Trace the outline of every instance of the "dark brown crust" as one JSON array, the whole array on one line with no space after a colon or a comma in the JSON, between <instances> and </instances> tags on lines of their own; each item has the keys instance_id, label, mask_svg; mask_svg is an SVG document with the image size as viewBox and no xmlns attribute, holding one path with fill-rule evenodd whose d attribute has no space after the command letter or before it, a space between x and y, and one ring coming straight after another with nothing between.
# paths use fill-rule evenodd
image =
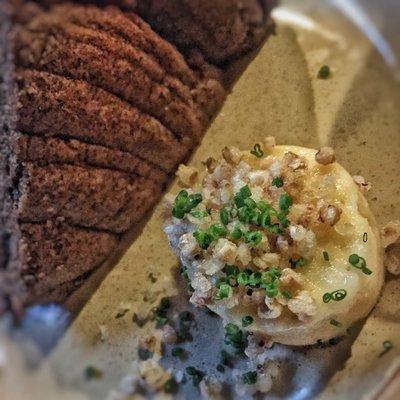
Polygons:
<instances>
[{"instance_id":1,"label":"dark brown crust","mask_svg":"<svg viewBox=\"0 0 400 400\"><path fill-rule=\"evenodd\" d=\"M96 46L67 37L55 27L51 32L37 33L21 29L16 40L16 50L17 62L24 67L44 71L71 78L85 81L92 85L114 94L159 121L179 138L189 137L195 143L199 140L203 129L203 125L195 109L191 108L170 91L169 88L156 82L141 68L137 65L133 65L128 61Z\"/></svg>"},{"instance_id":2,"label":"dark brown crust","mask_svg":"<svg viewBox=\"0 0 400 400\"><path fill-rule=\"evenodd\" d=\"M44 222L50 219L61 217L70 224L121 233L127 231L135 222L139 221L152 206L161 193L161 187L153 182L137 176L107 169L94 168L65 165L49 165L43 168L31 163L24 163L22 175L19 182L17 205L19 218L23 221Z\"/></svg>"},{"instance_id":3,"label":"dark brown crust","mask_svg":"<svg viewBox=\"0 0 400 400\"><path fill-rule=\"evenodd\" d=\"M80 3L95 3L102 6L109 5L116 5L122 9L140 14L142 18L151 24L154 30L187 54L192 50L199 49L209 62L220 64L227 62L258 46L270 31L272 26L269 14L271 8L278 2L274 0L96 0L81 0ZM41 4L52 5L62 2L62 0L40 0ZM117 20L115 25L121 25Z\"/></svg>"},{"instance_id":4,"label":"dark brown crust","mask_svg":"<svg viewBox=\"0 0 400 400\"><path fill-rule=\"evenodd\" d=\"M30 266L24 275L24 281L30 290L26 303L39 302L47 302L51 300L64 300L66 296L65 290L58 286L71 282L73 289L75 280L99 266L112 252L118 244L118 237L109 233L93 231L61 224L49 222L45 224L21 224L22 240L24 248L25 265Z\"/></svg>"},{"instance_id":5,"label":"dark brown crust","mask_svg":"<svg viewBox=\"0 0 400 400\"><path fill-rule=\"evenodd\" d=\"M43 72L24 70L19 70L17 74L17 81L20 88L19 93L19 113L18 128L24 132L47 136L61 134L68 137L114 149L123 150L140 157L160 167L166 171L173 171L178 163L182 161L191 147L187 141L179 142L173 134L155 119L141 112L115 96L103 90L92 86L85 82L70 79Z\"/></svg>"},{"instance_id":6,"label":"dark brown crust","mask_svg":"<svg viewBox=\"0 0 400 400\"><path fill-rule=\"evenodd\" d=\"M242 11L228 5L229 0L200 0L147 1L147 10L143 8L144 1L138 1L139 8L150 22L159 21L158 29L186 50L186 59L169 43L156 34L145 21L132 12L134 5L119 1L99 1L95 3L112 3L129 8L130 12L123 13L115 7L100 9L94 6L62 5L43 9L35 4L21 1L3 0L2 4L15 5L6 12L0 9L0 114L0 198L3 202L0 235L0 298L9 301L14 310L34 302L63 301L101 264L115 251L123 234L138 223L154 205L178 164L188 157L219 108L226 94L222 83L223 73L219 68L208 64L206 60L221 62L236 57L261 39L265 32L264 15L256 0L244 0ZM12 33L9 24L11 14L15 22ZM0 311L8 306L3 300ZM5 45L13 43L14 50ZM17 11L17 3L24 6Z\"/></svg>"},{"instance_id":7,"label":"dark brown crust","mask_svg":"<svg viewBox=\"0 0 400 400\"><path fill-rule=\"evenodd\" d=\"M188 155L199 140L224 95L218 74L206 76L201 70L192 70L174 48L155 34L147 25L135 16L125 17L118 9L100 10L93 7L61 6L45 12L30 3L19 13L14 13L16 25L13 31L3 25L0 40L14 45L14 60L9 47L1 46L9 59L0 58L1 76L0 87L2 98L1 111L1 180L0 193L3 200L0 235L0 284L1 312L9 303L14 310L34 302L63 301L104 261L113 253L124 233L141 220L157 201L168 180L169 176ZM4 21L9 22L11 17L4 14Z\"/></svg>"},{"instance_id":8,"label":"dark brown crust","mask_svg":"<svg viewBox=\"0 0 400 400\"><path fill-rule=\"evenodd\" d=\"M273 0L137 0L137 11L143 18L151 24L154 29L185 52L198 48L211 63L224 63L237 57L260 44L267 34L271 26L268 22L270 8L277 2Z\"/></svg>"},{"instance_id":9,"label":"dark brown crust","mask_svg":"<svg viewBox=\"0 0 400 400\"><path fill-rule=\"evenodd\" d=\"M77 165L82 167L89 166L126 172L130 174L136 174L141 177L146 178L163 187L168 178L166 173L154 165L148 163L137 157L125 152L111 149L101 146L89 144L73 139L54 137L47 138L20 134L14 139L14 151L18 160L22 162L33 162L40 166L46 166L50 164L68 164Z\"/></svg>"}]
</instances>

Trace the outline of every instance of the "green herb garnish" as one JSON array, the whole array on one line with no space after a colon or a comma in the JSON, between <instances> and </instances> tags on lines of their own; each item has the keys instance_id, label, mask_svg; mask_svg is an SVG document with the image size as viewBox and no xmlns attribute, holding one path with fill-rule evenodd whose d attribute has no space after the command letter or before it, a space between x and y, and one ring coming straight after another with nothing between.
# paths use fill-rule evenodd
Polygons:
<instances>
[{"instance_id":1,"label":"green herb garnish","mask_svg":"<svg viewBox=\"0 0 400 400\"><path fill-rule=\"evenodd\" d=\"M258 142L256 145L255 143L253 150L250 151L250 153L258 158L261 158L264 154L263 149L262 151L261 146Z\"/></svg>"},{"instance_id":2,"label":"green herb garnish","mask_svg":"<svg viewBox=\"0 0 400 400\"><path fill-rule=\"evenodd\" d=\"M193 231L193 235L201 248L205 250L209 247L211 243L217 240L222 237L226 236L228 232L225 226L219 223L213 224L205 231L199 230Z\"/></svg>"},{"instance_id":3,"label":"green herb garnish","mask_svg":"<svg viewBox=\"0 0 400 400\"><path fill-rule=\"evenodd\" d=\"M227 276L231 276L236 277L239 273L240 272L238 267L234 265L225 265L224 269L223 267L223 271Z\"/></svg>"},{"instance_id":4,"label":"green herb garnish","mask_svg":"<svg viewBox=\"0 0 400 400\"><path fill-rule=\"evenodd\" d=\"M220 284L219 289L215 297L215 300L220 300L231 297L232 289L230 285L226 283L222 283L224 284Z\"/></svg>"},{"instance_id":5,"label":"green herb garnish","mask_svg":"<svg viewBox=\"0 0 400 400\"><path fill-rule=\"evenodd\" d=\"M184 311L179 314L179 324L177 334L178 338L183 341L186 340L191 339L190 333L189 332L191 324L193 319L193 315L189 312L188 311Z\"/></svg>"},{"instance_id":6,"label":"green herb garnish","mask_svg":"<svg viewBox=\"0 0 400 400\"><path fill-rule=\"evenodd\" d=\"M363 242L367 242L368 240L368 233L366 232L364 232L363 237Z\"/></svg>"},{"instance_id":7,"label":"green herb garnish","mask_svg":"<svg viewBox=\"0 0 400 400\"><path fill-rule=\"evenodd\" d=\"M176 347L172 349L171 354L173 357L177 357L181 358L184 354L184 352L185 352L183 348L179 347Z\"/></svg>"},{"instance_id":8,"label":"green herb garnish","mask_svg":"<svg viewBox=\"0 0 400 400\"><path fill-rule=\"evenodd\" d=\"M367 266L366 260L362 257L356 254L351 254L353 255L350 255L348 260L351 265L356 268L361 270L364 274L369 275L373 274L372 273L372 272Z\"/></svg>"},{"instance_id":9,"label":"green herb garnish","mask_svg":"<svg viewBox=\"0 0 400 400\"><path fill-rule=\"evenodd\" d=\"M166 315L167 311L170 306L170 302L169 298L166 297L161 299L160 304L158 307L153 309L153 314L155 318L156 324L156 328L161 328L167 323L168 319Z\"/></svg>"},{"instance_id":10,"label":"green herb garnish","mask_svg":"<svg viewBox=\"0 0 400 400\"><path fill-rule=\"evenodd\" d=\"M293 295L288 291L285 290L280 293L287 299L292 299L293 297Z\"/></svg>"},{"instance_id":11,"label":"green herb garnish","mask_svg":"<svg viewBox=\"0 0 400 400\"><path fill-rule=\"evenodd\" d=\"M193 232L193 235L198 243L201 249L207 249L213 241L214 239L209 233L201 230L197 230Z\"/></svg>"},{"instance_id":12,"label":"green herb garnish","mask_svg":"<svg viewBox=\"0 0 400 400\"><path fill-rule=\"evenodd\" d=\"M242 236L243 235L241 227L239 224L236 224L234 228L231 232L230 234L230 238L233 240L239 240Z\"/></svg>"},{"instance_id":13,"label":"green herb garnish","mask_svg":"<svg viewBox=\"0 0 400 400\"><path fill-rule=\"evenodd\" d=\"M298 267L302 267L307 265L308 261L302 257L296 260L290 259L289 261L293 269L296 269Z\"/></svg>"},{"instance_id":14,"label":"green herb garnish","mask_svg":"<svg viewBox=\"0 0 400 400\"><path fill-rule=\"evenodd\" d=\"M243 384L252 385L256 383L258 378L257 371L250 371L248 372L243 374L241 378L241 380Z\"/></svg>"},{"instance_id":15,"label":"green herb garnish","mask_svg":"<svg viewBox=\"0 0 400 400\"><path fill-rule=\"evenodd\" d=\"M293 199L292 198L289 194L285 193L284 193L280 196L279 203L279 208L283 211L288 212L288 211L290 207L293 203Z\"/></svg>"},{"instance_id":16,"label":"green herb garnish","mask_svg":"<svg viewBox=\"0 0 400 400\"><path fill-rule=\"evenodd\" d=\"M243 352L247 345L247 336L244 332L239 329L239 327L231 323L228 323L225 327L225 343L233 346L239 353Z\"/></svg>"},{"instance_id":17,"label":"green herb garnish","mask_svg":"<svg viewBox=\"0 0 400 400\"><path fill-rule=\"evenodd\" d=\"M253 317L248 315L242 318L242 327L246 327L252 324L253 322Z\"/></svg>"},{"instance_id":18,"label":"green herb garnish","mask_svg":"<svg viewBox=\"0 0 400 400\"><path fill-rule=\"evenodd\" d=\"M255 231L248 231L250 232L246 232L244 235L245 242L250 244L251 246L256 247L262 240L262 236L261 232Z\"/></svg>"},{"instance_id":19,"label":"green herb garnish","mask_svg":"<svg viewBox=\"0 0 400 400\"><path fill-rule=\"evenodd\" d=\"M327 251L323 251L323 256L325 261L329 261L330 259L329 255Z\"/></svg>"},{"instance_id":20,"label":"green herb garnish","mask_svg":"<svg viewBox=\"0 0 400 400\"><path fill-rule=\"evenodd\" d=\"M201 219L206 217L210 215L209 214L207 211L195 210L193 211L191 211L190 214L191 215L196 218L197 218Z\"/></svg>"},{"instance_id":21,"label":"green herb garnish","mask_svg":"<svg viewBox=\"0 0 400 400\"><path fill-rule=\"evenodd\" d=\"M219 364L216 366L216 370L221 373L224 373L225 371L225 367L221 364Z\"/></svg>"},{"instance_id":22,"label":"green herb garnish","mask_svg":"<svg viewBox=\"0 0 400 400\"><path fill-rule=\"evenodd\" d=\"M244 286L249 284L250 279L250 275L245 272L240 272L236 277L237 283L240 285Z\"/></svg>"},{"instance_id":23,"label":"green herb garnish","mask_svg":"<svg viewBox=\"0 0 400 400\"><path fill-rule=\"evenodd\" d=\"M190 196L186 190L181 190L178 194L175 199L173 206L172 213L173 216L179 219L183 219L186 214L192 211L196 206L202 202L202 194L191 194Z\"/></svg>"},{"instance_id":24,"label":"green herb garnish","mask_svg":"<svg viewBox=\"0 0 400 400\"><path fill-rule=\"evenodd\" d=\"M226 226L229 223L230 219L230 213L227 208L224 208L220 210L220 219L222 223L222 224Z\"/></svg>"},{"instance_id":25,"label":"green herb garnish","mask_svg":"<svg viewBox=\"0 0 400 400\"><path fill-rule=\"evenodd\" d=\"M330 67L327 65L323 65L318 72L318 78L323 79L327 79L330 75Z\"/></svg>"},{"instance_id":26,"label":"green herb garnish","mask_svg":"<svg viewBox=\"0 0 400 400\"><path fill-rule=\"evenodd\" d=\"M234 199L236 206L239 208L243 207L245 204L245 199L250 198L252 194L248 186L246 185L240 189L238 193L235 194Z\"/></svg>"},{"instance_id":27,"label":"green herb garnish","mask_svg":"<svg viewBox=\"0 0 400 400\"><path fill-rule=\"evenodd\" d=\"M339 301L343 300L346 296L347 295L347 291L344 289L339 289L330 293L328 292L323 295L323 301L324 303L328 303L332 300L335 301Z\"/></svg>"},{"instance_id":28,"label":"green herb garnish","mask_svg":"<svg viewBox=\"0 0 400 400\"><path fill-rule=\"evenodd\" d=\"M85 378L89 380L94 379L99 379L103 376L103 372L94 366L92 365L90 365L86 367L84 371Z\"/></svg>"},{"instance_id":29,"label":"green herb garnish","mask_svg":"<svg viewBox=\"0 0 400 400\"><path fill-rule=\"evenodd\" d=\"M283 185L283 181L281 177L277 176L278 177L274 177L272 181L272 186L274 186L278 188L282 187Z\"/></svg>"},{"instance_id":30,"label":"green herb garnish","mask_svg":"<svg viewBox=\"0 0 400 400\"><path fill-rule=\"evenodd\" d=\"M232 356L224 349L222 349L220 355L220 364L230 367L232 366L232 360L231 362Z\"/></svg>"},{"instance_id":31,"label":"green herb garnish","mask_svg":"<svg viewBox=\"0 0 400 400\"><path fill-rule=\"evenodd\" d=\"M170 394L175 393L178 391L178 385L174 378L170 378L165 382L164 387L163 386L165 392Z\"/></svg>"},{"instance_id":32,"label":"green herb garnish","mask_svg":"<svg viewBox=\"0 0 400 400\"><path fill-rule=\"evenodd\" d=\"M204 373L201 371L192 366L190 366L186 368L186 373L192 378L192 382L193 386L197 387L200 383L202 380L204 376Z\"/></svg>"}]
</instances>

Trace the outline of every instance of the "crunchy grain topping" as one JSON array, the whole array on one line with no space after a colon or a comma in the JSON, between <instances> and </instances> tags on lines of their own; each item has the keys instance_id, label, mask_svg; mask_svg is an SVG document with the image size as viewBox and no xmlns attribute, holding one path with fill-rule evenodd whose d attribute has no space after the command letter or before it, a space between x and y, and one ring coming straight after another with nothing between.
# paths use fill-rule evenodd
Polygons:
<instances>
[{"instance_id":1,"label":"crunchy grain topping","mask_svg":"<svg viewBox=\"0 0 400 400\"><path fill-rule=\"evenodd\" d=\"M317 310L315 300L311 296L309 292L305 290L301 290L293 299L288 300L288 307L292 312L298 316L299 320L305 322L309 321L312 316L314 316Z\"/></svg>"},{"instance_id":2,"label":"crunchy grain topping","mask_svg":"<svg viewBox=\"0 0 400 400\"><path fill-rule=\"evenodd\" d=\"M242 158L242 152L238 149L235 147L225 147L222 151L222 155L226 162L230 164L235 165L239 164Z\"/></svg>"},{"instance_id":3,"label":"crunchy grain topping","mask_svg":"<svg viewBox=\"0 0 400 400\"><path fill-rule=\"evenodd\" d=\"M320 208L319 213L320 220L324 223L325 223L331 226L331 227L335 225L339 220L342 213L342 211L338 206L332 205L325 205Z\"/></svg>"},{"instance_id":4,"label":"crunchy grain topping","mask_svg":"<svg viewBox=\"0 0 400 400\"><path fill-rule=\"evenodd\" d=\"M180 164L178 170L176 174L179 180L179 183L184 187L190 187L195 184L196 181L198 177L198 172L197 168L192 167L184 165L185 164Z\"/></svg>"},{"instance_id":5,"label":"crunchy grain topping","mask_svg":"<svg viewBox=\"0 0 400 400\"><path fill-rule=\"evenodd\" d=\"M180 211L191 208L189 212L176 213L177 217L168 219L164 228L187 271L192 291L190 302L197 306L217 306L223 309L231 309L243 304L252 311L251 319L273 319L294 314L302 322L310 321L316 313L316 301L306 289L308 282L302 275L314 258L317 247L317 234L325 234L332 228L341 226L342 208L320 196L320 190L307 182L309 163L306 157L289 151L280 156L260 155L260 145L251 152L243 152L233 147L223 149L221 160L209 159L206 163L208 171L202 180L188 189L186 194L176 196L174 207ZM325 165L334 161L333 149L323 147L316 155L317 162ZM263 149L274 147L274 141L269 137L263 144ZM193 199L201 198L201 202L192 207L189 196Z\"/></svg>"},{"instance_id":6,"label":"crunchy grain topping","mask_svg":"<svg viewBox=\"0 0 400 400\"><path fill-rule=\"evenodd\" d=\"M364 177L357 175L353 176L354 183L356 183L362 193L364 193L368 192L371 188L372 187L370 183L366 181Z\"/></svg>"},{"instance_id":7,"label":"crunchy grain topping","mask_svg":"<svg viewBox=\"0 0 400 400\"><path fill-rule=\"evenodd\" d=\"M316 162L317 162L322 165L327 165L335 162L335 153L333 148L329 147L323 147L316 153L315 158Z\"/></svg>"},{"instance_id":8,"label":"crunchy grain topping","mask_svg":"<svg viewBox=\"0 0 400 400\"><path fill-rule=\"evenodd\" d=\"M162 342L169 344L173 344L176 343L178 338L176 333L172 326L168 324L166 324L162 329L162 338L161 336Z\"/></svg>"},{"instance_id":9,"label":"crunchy grain topping","mask_svg":"<svg viewBox=\"0 0 400 400\"><path fill-rule=\"evenodd\" d=\"M199 385L201 394L204 399L215 400L222 399L222 391L223 387L221 382L215 377L211 376L207 376L202 379L202 380Z\"/></svg>"},{"instance_id":10,"label":"crunchy grain topping","mask_svg":"<svg viewBox=\"0 0 400 400\"><path fill-rule=\"evenodd\" d=\"M275 137L271 136L268 136L264 138L263 143L263 147L265 151L270 151L275 147L276 143Z\"/></svg>"}]
</instances>

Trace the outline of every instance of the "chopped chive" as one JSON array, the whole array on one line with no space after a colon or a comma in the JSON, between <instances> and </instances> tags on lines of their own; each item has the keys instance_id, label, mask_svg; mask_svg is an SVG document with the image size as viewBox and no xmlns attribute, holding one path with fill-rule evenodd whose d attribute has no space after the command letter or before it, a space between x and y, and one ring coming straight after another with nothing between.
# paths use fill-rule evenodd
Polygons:
<instances>
[{"instance_id":1,"label":"chopped chive","mask_svg":"<svg viewBox=\"0 0 400 400\"><path fill-rule=\"evenodd\" d=\"M330 67L327 65L323 65L319 70L317 75L319 79L327 79L330 75Z\"/></svg>"},{"instance_id":2,"label":"chopped chive","mask_svg":"<svg viewBox=\"0 0 400 400\"><path fill-rule=\"evenodd\" d=\"M368 240L368 233L366 232L364 232L363 237L363 242L367 242Z\"/></svg>"},{"instance_id":3,"label":"chopped chive","mask_svg":"<svg viewBox=\"0 0 400 400\"><path fill-rule=\"evenodd\" d=\"M250 151L251 154L258 158L261 158L264 154L264 153L261 148L261 145L258 143L257 142L254 146L253 150Z\"/></svg>"},{"instance_id":4,"label":"chopped chive","mask_svg":"<svg viewBox=\"0 0 400 400\"><path fill-rule=\"evenodd\" d=\"M348 260L351 265L356 268L361 270L363 273L367 275L371 275L373 273L367 266L366 260L362 257L356 254L351 254Z\"/></svg>"},{"instance_id":5,"label":"chopped chive","mask_svg":"<svg viewBox=\"0 0 400 400\"><path fill-rule=\"evenodd\" d=\"M330 324L337 327L341 327L342 325L340 322L334 319L331 319L330 322Z\"/></svg>"},{"instance_id":6,"label":"chopped chive","mask_svg":"<svg viewBox=\"0 0 400 400\"><path fill-rule=\"evenodd\" d=\"M233 265L226 265L223 269L223 273L224 271L227 276L236 276L239 272L239 268L237 266Z\"/></svg>"},{"instance_id":7,"label":"chopped chive","mask_svg":"<svg viewBox=\"0 0 400 400\"><path fill-rule=\"evenodd\" d=\"M281 277L282 273L280 270L280 269L273 267L274 268L270 268L269 270L262 273L262 277L263 281L268 282L274 281L275 280Z\"/></svg>"},{"instance_id":8,"label":"chopped chive","mask_svg":"<svg viewBox=\"0 0 400 400\"><path fill-rule=\"evenodd\" d=\"M220 355L220 364L224 365L229 367L232 366L232 362L231 360L232 356L224 349L222 349Z\"/></svg>"},{"instance_id":9,"label":"chopped chive","mask_svg":"<svg viewBox=\"0 0 400 400\"><path fill-rule=\"evenodd\" d=\"M197 387L200 383L202 380L204 376L204 373L201 371L192 366L190 366L186 368L186 373L192 378L192 382L193 386Z\"/></svg>"},{"instance_id":10,"label":"chopped chive","mask_svg":"<svg viewBox=\"0 0 400 400\"><path fill-rule=\"evenodd\" d=\"M261 232L255 231L249 231L251 232L246 232L244 235L245 242L250 244L250 245L254 247L258 245L262 240L262 236Z\"/></svg>"},{"instance_id":11,"label":"chopped chive","mask_svg":"<svg viewBox=\"0 0 400 400\"><path fill-rule=\"evenodd\" d=\"M171 354L174 357L182 357L184 353L184 349L179 347L176 347L172 349Z\"/></svg>"},{"instance_id":12,"label":"chopped chive","mask_svg":"<svg viewBox=\"0 0 400 400\"><path fill-rule=\"evenodd\" d=\"M232 230L230 234L230 238L233 240L237 240L241 238L243 234L241 229L239 225L236 225L233 230Z\"/></svg>"},{"instance_id":13,"label":"chopped chive","mask_svg":"<svg viewBox=\"0 0 400 400\"><path fill-rule=\"evenodd\" d=\"M250 188L246 185L239 190L239 192L235 194L234 199L236 206L239 208L243 207L245 205L244 200L250 197L251 197L252 192L251 194Z\"/></svg>"},{"instance_id":14,"label":"chopped chive","mask_svg":"<svg viewBox=\"0 0 400 400\"><path fill-rule=\"evenodd\" d=\"M189 331L193 319L193 315L190 312L186 311L182 311L179 315L179 326L177 331L177 335L180 340L190 340L191 338Z\"/></svg>"},{"instance_id":15,"label":"chopped chive","mask_svg":"<svg viewBox=\"0 0 400 400\"><path fill-rule=\"evenodd\" d=\"M247 337L245 333L239 329L239 327L234 324L230 323L228 323L225 327L225 343L230 345L234 347L239 353L243 352L245 348L247 345Z\"/></svg>"},{"instance_id":16,"label":"chopped chive","mask_svg":"<svg viewBox=\"0 0 400 400\"><path fill-rule=\"evenodd\" d=\"M215 239L226 236L227 234L227 230L225 226L221 224L217 223L218 224L212 224L208 229L209 234Z\"/></svg>"},{"instance_id":17,"label":"chopped chive","mask_svg":"<svg viewBox=\"0 0 400 400\"><path fill-rule=\"evenodd\" d=\"M237 275L236 279L238 284L244 286L249 284L249 275L245 272L241 272Z\"/></svg>"},{"instance_id":18,"label":"chopped chive","mask_svg":"<svg viewBox=\"0 0 400 400\"><path fill-rule=\"evenodd\" d=\"M286 213L284 212L277 214L277 217L280 223L283 228L288 228L290 224L290 222L286 216Z\"/></svg>"},{"instance_id":19,"label":"chopped chive","mask_svg":"<svg viewBox=\"0 0 400 400\"><path fill-rule=\"evenodd\" d=\"M227 298L228 298L231 296L232 290L231 286L228 284L224 283L220 285L217 295L215 297L216 300L221 300Z\"/></svg>"},{"instance_id":20,"label":"chopped chive","mask_svg":"<svg viewBox=\"0 0 400 400\"><path fill-rule=\"evenodd\" d=\"M257 371L250 371L248 372L243 374L241 378L241 380L243 384L252 385L256 383L258 375L257 376Z\"/></svg>"},{"instance_id":21,"label":"chopped chive","mask_svg":"<svg viewBox=\"0 0 400 400\"><path fill-rule=\"evenodd\" d=\"M287 299L292 299L293 297L293 295L288 291L285 290L280 293Z\"/></svg>"},{"instance_id":22,"label":"chopped chive","mask_svg":"<svg viewBox=\"0 0 400 400\"><path fill-rule=\"evenodd\" d=\"M220 210L220 219L222 223L222 224L226 226L229 222L230 218L230 214L228 210L229 209L224 208Z\"/></svg>"},{"instance_id":23,"label":"chopped chive","mask_svg":"<svg viewBox=\"0 0 400 400\"><path fill-rule=\"evenodd\" d=\"M248 315L242 318L242 327L246 327L252 324L253 322L253 317Z\"/></svg>"},{"instance_id":24,"label":"chopped chive","mask_svg":"<svg viewBox=\"0 0 400 400\"><path fill-rule=\"evenodd\" d=\"M186 190L181 190L178 194L175 199L173 206L172 213L173 216L179 219L183 219L186 214L192 211L197 205L201 203L203 199L201 194L191 194L190 196Z\"/></svg>"},{"instance_id":25,"label":"chopped chive","mask_svg":"<svg viewBox=\"0 0 400 400\"><path fill-rule=\"evenodd\" d=\"M163 387L165 392L171 394L176 393L178 390L178 385L174 378L170 378L165 382Z\"/></svg>"},{"instance_id":26,"label":"chopped chive","mask_svg":"<svg viewBox=\"0 0 400 400\"><path fill-rule=\"evenodd\" d=\"M165 297L163 298L162 298L158 307L153 309L153 313L156 323L156 328L160 329L161 328L168 322L167 315L166 316L167 310L170 306L170 302L169 298Z\"/></svg>"},{"instance_id":27,"label":"chopped chive","mask_svg":"<svg viewBox=\"0 0 400 400\"><path fill-rule=\"evenodd\" d=\"M336 301L340 301L344 299L347 295L347 291L344 289L339 289L330 293L328 292L323 295L323 301L324 303L328 303L332 300Z\"/></svg>"},{"instance_id":28,"label":"chopped chive","mask_svg":"<svg viewBox=\"0 0 400 400\"><path fill-rule=\"evenodd\" d=\"M325 261L329 261L330 259L329 255L327 251L323 251L323 256Z\"/></svg>"},{"instance_id":29,"label":"chopped chive","mask_svg":"<svg viewBox=\"0 0 400 400\"><path fill-rule=\"evenodd\" d=\"M293 269L296 269L298 267L306 266L308 262L307 260L301 257L302 258L300 258L296 260L290 259L289 261Z\"/></svg>"},{"instance_id":30,"label":"chopped chive","mask_svg":"<svg viewBox=\"0 0 400 400\"><path fill-rule=\"evenodd\" d=\"M360 258L357 254L353 254L349 256L349 260L350 264L355 265L359 264Z\"/></svg>"},{"instance_id":31,"label":"chopped chive","mask_svg":"<svg viewBox=\"0 0 400 400\"><path fill-rule=\"evenodd\" d=\"M281 177L277 176L278 177L274 177L272 181L272 186L274 186L278 188L282 187L283 185L283 181Z\"/></svg>"},{"instance_id":32,"label":"chopped chive","mask_svg":"<svg viewBox=\"0 0 400 400\"><path fill-rule=\"evenodd\" d=\"M89 380L94 379L99 379L103 376L103 372L94 366L92 365L90 365L85 368L84 373L85 377Z\"/></svg>"},{"instance_id":33,"label":"chopped chive","mask_svg":"<svg viewBox=\"0 0 400 400\"><path fill-rule=\"evenodd\" d=\"M216 366L216 370L221 373L224 373L225 371L225 367L221 364L219 364Z\"/></svg>"},{"instance_id":34,"label":"chopped chive","mask_svg":"<svg viewBox=\"0 0 400 400\"><path fill-rule=\"evenodd\" d=\"M190 212L190 215L196 218L200 218L199 219L207 217L209 215L207 211L206 211L195 210Z\"/></svg>"},{"instance_id":35,"label":"chopped chive","mask_svg":"<svg viewBox=\"0 0 400 400\"><path fill-rule=\"evenodd\" d=\"M279 203L279 208L283 211L288 211L290 207L293 203L293 199L292 198L289 194L285 193L284 193L280 196Z\"/></svg>"},{"instance_id":36,"label":"chopped chive","mask_svg":"<svg viewBox=\"0 0 400 400\"><path fill-rule=\"evenodd\" d=\"M263 286L265 289L267 297L272 298L276 297L278 294L278 281L276 281L263 285Z\"/></svg>"},{"instance_id":37,"label":"chopped chive","mask_svg":"<svg viewBox=\"0 0 400 400\"><path fill-rule=\"evenodd\" d=\"M201 248L205 250L206 249L209 247L213 240L213 238L206 232L199 230L197 230L193 232L193 235Z\"/></svg>"}]
</instances>

